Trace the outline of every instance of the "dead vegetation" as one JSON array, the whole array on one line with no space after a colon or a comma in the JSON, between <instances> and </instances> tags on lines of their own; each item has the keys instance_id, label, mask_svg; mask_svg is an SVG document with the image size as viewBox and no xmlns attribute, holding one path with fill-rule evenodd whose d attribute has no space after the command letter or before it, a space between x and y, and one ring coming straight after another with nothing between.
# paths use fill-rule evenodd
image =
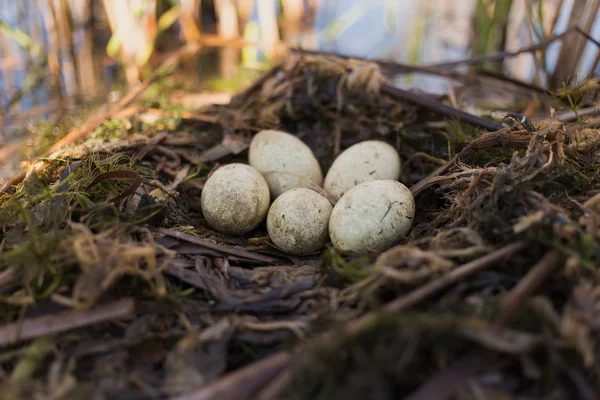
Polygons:
<instances>
[{"instance_id":1,"label":"dead vegetation","mask_svg":"<svg viewBox=\"0 0 600 400\"><path fill-rule=\"evenodd\" d=\"M304 399L357 398L464 399L497 398L592 399L600 389L599 259L600 255L600 131L593 115L560 119L566 108L560 97L546 97L530 126L518 120L511 126L453 109L429 95L395 91L375 63L297 52L226 104L211 106L198 113L135 107L103 112L61 148L55 147L7 185L1 198L0 312L0 377L2 398L165 398L194 399L291 398ZM350 258L329 249L307 257L290 257L271 246L263 225L247 236L231 237L216 233L204 223L198 202L204 181L217 165L242 160L254 132L275 127L294 133L311 147L325 171L340 151L359 141L376 138L394 145L404 162L401 179L417 198L416 220L407 239L383 253ZM597 96L591 96L580 107L594 107ZM530 99L539 103L538 91Z\"/></svg>"}]
</instances>

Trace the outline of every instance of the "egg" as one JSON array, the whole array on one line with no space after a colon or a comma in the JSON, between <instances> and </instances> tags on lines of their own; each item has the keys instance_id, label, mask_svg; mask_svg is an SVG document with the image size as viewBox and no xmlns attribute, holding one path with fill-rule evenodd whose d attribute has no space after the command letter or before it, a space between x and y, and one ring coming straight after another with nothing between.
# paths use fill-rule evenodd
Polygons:
<instances>
[{"instance_id":1,"label":"egg","mask_svg":"<svg viewBox=\"0 0 600 400\"><path fill-rule=\"evenodd\" d=\"M265 178L269 186L273 200L288 190L301 187L322 186L323 182L323 175L320 165L309 147L297 137L285 132L274 130L264 130L254 135L249 148L249 164L260 172Z\"/></svg>"},{"instance_id":2,"label":"egg","mask_svg":"<svg viewBox=\"0 0 600 400\"><path fill-rule=\"evenodd\" d=\"M255 169L245 164L233 163L219 168L207 180L203 188L201 196L201 206L204 217L210 226L220 232L228 234L243 234L252 230L262 222L267 214L270 202L270 195L267 183L261 174Z\"/></svg>"},{"instance_id":3,"label":"egg","mask_svg":"<svg viewBox=\"0 0 600 400\"><path fill-rule=\"evenodd\" d=\"M408 188L399 182L391 180L374 180L359 184L344 194L334 207L329 222L329 233L333 246L341 252L353 254L363 253L370 250L381 251L386 250L408 233L414 217L415 209L414 199Z\"/></svg>"},{"instance_id":4,"label":"egg","mask_svg":"<svg viewBox=\"0 0 600 400\"><path fill-rule=\"evenodd\" d=\"M391 145L381 141L372 140L358 143L348 148L337 157L331 166L325 178L324 188L337 200L345 193L355 186L363 182L375 180L399 180L401 165L399 155Z\"/></svg>"},{"instance_id":5,"label":"egg","mask_svg":"<svg viewBox=\"0 0 600 400\"><path fill-rule=\"evenodd\" d=\"M267 228L270 239L279 249L287 253L297 255L305 255L320 250L328 241L328 222L333 208L327 199L315 191L307 188L295 188L284 193L275 200L269 210L267 218Z\"/></svg>"}]
</instances>

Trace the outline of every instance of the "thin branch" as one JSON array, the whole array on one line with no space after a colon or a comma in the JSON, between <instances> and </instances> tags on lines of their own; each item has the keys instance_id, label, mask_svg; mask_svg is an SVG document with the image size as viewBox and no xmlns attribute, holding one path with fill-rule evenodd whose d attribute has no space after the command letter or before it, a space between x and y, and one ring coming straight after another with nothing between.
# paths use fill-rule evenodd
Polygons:
<instances>
[{"instance_id":1,"label":"thin branch","mask_svg":"<svg viewBox=\"0 0 600 400\"><path fill-rule=\"evenodd\" d=\"M513 317L515 313L528 297L532 295L536 290L562 262L562 255L559 250L553 249L547 253L539 262L535 264L510 292L504 297L500 313L496 320L498 324L503 324L507 322Z\"/></svg>"},{"instance_id":2,"label":"thin branch","mask_svg":"<svg viewBox=\"0 0 600 400\"><path fill-rule=\"evenodd\" d=\"M46 335L54 334L82 327L112 320L126 318L132 315L136 306L132 299L127 298L84 311L69 310L55 314L32 318L21 321L0 326L0 347Z\"/></svg>"},{"instance_id":3,"label":"thin branch","mask_svg":"<svg viewBox=\"0 0 600 400\"><path fill-rule=\"evenodd\" d=\"M18 276L18 271L16 267L9 267L0 273L0 288L1 288L15 280Z\"/></svg>"},{"instance_id":4,"label":"thin branch","mask_svg":"<svg viewBox=\"0 0 600 400\"><path fill-rule=\"evenodd\" d=\"M228 246L221 245L205 240L196 237L182 232L170 230L165 228L153 228L151 231L168 236L200 246L223 253L240 257L269 264L278 263L277 259Z\"/></svg>"},{"instance_id":5,"label":"thin branch","mask_svg":"<svg viewBox=\"0 0 600 400\"><path fill-rule=\"evenodd\" d=\"M431 97L414 92L398 88L384 83L381 87L381 92L395 98L405 100L422 106L434 112L450 118L455 118L460 119L473 125L478 126L491 131L496 131L503 128L503 125L490 120L479 117L456 108L451 107L439 102Z\"/></svg>"},{"instance_id":6,"label":"thin branch","mask_svg":"<svg viewBox=\"0 0 600 400\"><path fill-rule=\"evenodd\" d=\"M173 398L172 400L239 400L248 399L258 391L288 365L290 357L289 353L279 352L264 359L253 363L210 384L194 392Z\"/></svg>"},{"instance_id":7,"label":"thin branch","mask_svg":"<svg viewBox=\"0 0 600 400\"><path fill-rule=\"evenodd\" d=\"M501 52L483 56L473 57L456 61L432 64L421 67L428 69L437 69L441 68L448 69L464 65L474 65L491 61L503 61L505 58L514 57L524 53L531 53L546 48L552 43L565 37L565 36L575 32L585 37L600 47L600 43L593 38L577 26L573 26L559 34L551 36L539 43L524 47L518 50L511 52Z\"/></svg>"}]
</instances>

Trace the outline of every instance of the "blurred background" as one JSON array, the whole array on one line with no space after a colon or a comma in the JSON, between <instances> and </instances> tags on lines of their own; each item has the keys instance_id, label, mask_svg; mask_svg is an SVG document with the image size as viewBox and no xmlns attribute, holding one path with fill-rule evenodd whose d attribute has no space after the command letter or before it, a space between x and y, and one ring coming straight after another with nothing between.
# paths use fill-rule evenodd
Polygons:
<instances>
[{"instance_id":1,"label":"blurred background","mask_svg":"<svg viewBox=\"0 0 600 400\"><path fill-rule=\"evenodd\" d=\"M193 58L183 62L166 83L171 93L190 91L205 93L202 98L169 97L165 104L158 91L147 90L146 97L155 95L161 106L185 106L193 102L226 102L231 94L245 86L294 48L332 52L347 55L393 61L401 64L438 66L442 63L496 53L509 53L528 46L539 50L511 57L501 56L495 62L477 63L477 70L498 73L543 89L556 90L564 84L584 80L597 74L600 57L598 42L592 38L600 38L599 0L304 0L0 0L0 116L2 131L0 137L0 163L11 149L14 138L28 138L30 147L37 145L31 135L60 137L64 132L60 119L66 110L85 112L87 106L115 101L154 72L163 61L186 45L195 44L200 48ZM394 78L396 85L441 94L447 93L451 86L445 76L403 73ZM57 118L45 125L32 125L32 121L57 114ZM466 65L460 63L450 68L454 72L465 72ZM560 40L551 40L559 34Z\"/></svg>"}]
</instances>

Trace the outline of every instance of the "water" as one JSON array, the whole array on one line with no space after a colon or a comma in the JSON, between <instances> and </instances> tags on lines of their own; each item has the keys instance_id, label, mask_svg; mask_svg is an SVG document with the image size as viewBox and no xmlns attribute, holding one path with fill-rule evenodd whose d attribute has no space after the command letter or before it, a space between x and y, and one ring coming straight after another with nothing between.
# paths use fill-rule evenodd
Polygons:
<instances>
[{"instance_id":1,"label":"water","mask_svg":"<svg viewBox=\"0 0 600 400\"><path fill-rule=\"evenodd\" d=\"M428 64L465 58L469 56L470 29L472 14L476 0L439 0L432 2L413 0L396 1L392 0L371 1L365 0L319 0L313 31L301 38L302 46L368 58L382 58L409 64ZM39 27L44 27L42 14L28 11L35 9L30 4L43 4L32 0L0 0L0 19L12 26L19 26L19 7L23 7L23 11L29 20ZM13 93L23 88L29 69L20 67L13 71L4 67L0 72L0 101L6 105ZM437 93L447 92L446 80L429 76L412 75L397 78L395 83L402 87L415 88ZM117 79L119 70L117 65L106 66L105 48L108 37L105 32L97 44L96 64L101 64L101 82L105 83L94 90L105 90ZM534 75L534 65L530 55L525 54L507 61L505 65L511 75L519 79L530 81ZM24 97L17 110L23 111L47 102L54 98L46 83ZM599 51L593 43L587 43L579 70L580 74L589 70ZM528 31L522 27L510 33L514 40L509 45L512 50L530 42ZM565 0L554 34L563 32L567 26L569 12L573 0ZM64 93L74 95L76 91L74 75L61 75L61 86ZM560 45L556 43L548 48L547 61L550 68L554 68ZM512 27L518 26L523 16L518 15L523 2L514 1ZM18 47L11 39L5 40L11 54L19 54L21 61L26 61L26 52L18 51ZM80 52L83 44L82 31L74 31L74 44L76 53ZM591 32L592 36L600 38L600 24L597 16ZM83 0L71 0L74 11L85 5ZM39 40L46 46L48 39L45 31L41 29ZM204 79L206 70L201 70L196 78ZM261 16L255 9L251 19L256 20ZM61 60L63 66L69 59L63 53ZM7 62L6 52L1 50L3 62ZM75 12L76 20L84 17ZM557 1L547 0L551 4Z\"/></svg>"}]
</instances>

